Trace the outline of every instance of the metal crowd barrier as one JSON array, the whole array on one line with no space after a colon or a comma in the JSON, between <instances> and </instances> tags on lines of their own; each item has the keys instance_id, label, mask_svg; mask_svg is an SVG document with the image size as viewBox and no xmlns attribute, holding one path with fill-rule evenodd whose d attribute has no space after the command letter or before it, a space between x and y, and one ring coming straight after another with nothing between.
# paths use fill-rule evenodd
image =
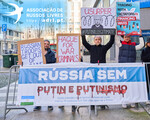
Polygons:
<instances>
[{"instance_id":1,"label":"metal crowd barrier","mask_svg":"<svg viewBox=\"0 0 150 120\"><path fill-rule=\"evenodd\" d=\"M146 62L145 65L146 73L147 79L147 83L149 86L148 90L150 93L150 77L149 79L150 75L150 73L149 75L150 71L149 72L150 69L149 67L149 71L148 68L148 64L149 66L150 67L150 62Z\"/></svg>"},{"instance_id":2,"label":"metal crowd barrier","mask_svg":"<svg viewBox=\"0 0 150 120\"><path fill-rule=\"evenodd\" d=\"M149 67L150 67L150 62L144 62L145 65L146 79L147 79L148 88L147 89L148 89L148 93L150 95L150 81L149 80L150 80L149 76L150 77L150 74L149 74L150 72L148 71L148 65L149 65ZM135 109L137 109L138 110L139 109L139 105L138 104L140 104L147 113L148 114L150 115L149 112L143 106L142 104L139 103L135 103ZM89 107L89 114L91 114L91 106L79 106L77 107L77 111L79 113L79 109L84 107ZM98 105L95 105L95 108L94 111L95 111L95 115L98 115L98 109L99 108ZM109 109L109 106L105 105L105 108ZM149 69L150 70L150 68ZM149 72L149 73L148 72Z\"/></svg>"},{"instance_id":3,"label":"metal crowd barrier","mask_svg":"<svg viewBox=\"0 0 150 120\"><path fill-rule=\"evenodd\" d=\"M20 66L18 65L14 65L10 68L9 77L7 89L6 99L5 106L5 111L4 118L5 120L6 116L10 111L10 110L21 109L25 110L27 113L28 111L26 108L18 106L18 108L15 103L16 88L16 87L18 80L15 82L13 93L13 99L12 104L8 104L9 91L10 87L10 83L12 74L19 74L19 70ZM149 78L150 80L148 73L149 72L148 69L148 64L150 68L150 62L146 62L148 63L145 63L145 67L147 79L147 83L149 86L148 90L150 93L150 85ZM89 109L89 114L91 114L91 105L89 106L78 106L77 108L77 112L79 112L79 109L83 107L88 107ZM98 113L98 107L99 106L95 105L95 115L99 114ZM138 109L138 104L136 104L136 109ZM109 108L108 106L105 107ZM147 110L146 112L148 113Z\"/></svg>"},{"instance_id":4,"label":"metal crowd barrier","mask_svg":"<svg viewBox=\"0 0 150 120\"><path fill-rule=\"evenodd\" d=\"M18 79L17 75L19 75L19 70L20 66L18 65L14 65L10 68L9 73L9 77L7 89L6 94L5 108L4 111L4 119L6 119L6 115L12 110L21 109L25 110L27 112L29 111L27 109L23 107L18 107L20 106L17 107L15 103L16 90L16 86L18 81ZM13 90L13 94L12 103L10 104L8 104L9 93L10 89L11 78L12 74L16 74L16 77L17 81L16 79L15 84Z\"/></svg>"}]
</instances>

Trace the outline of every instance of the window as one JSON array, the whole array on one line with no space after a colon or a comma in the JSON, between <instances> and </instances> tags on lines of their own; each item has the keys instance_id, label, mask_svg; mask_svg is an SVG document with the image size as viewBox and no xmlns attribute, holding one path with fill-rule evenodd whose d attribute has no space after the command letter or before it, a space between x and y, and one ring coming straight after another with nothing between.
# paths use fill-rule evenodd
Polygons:
<instances>
[{"instance_id":1,"label":"window","mask_svg":"<svg viewBox=\"0 0 150 120\"><path fill-rule=\"evenodd\" d=\"M17 32L15 32L15 36L18 37L19 37L19 33Z\"/></svg>"},{"instance_id":2,"label":"window","mask_svg":"<svg viewBox=\"0 0 150 120\"><path fill-rule=\"evenodd\" d=\"M13 31L11 30L9 30L9 35L12 36L13 36Z\"/></svg>"},{"instance_id":3,"label":"window","mask_svg":"<svg viewBox=\"0 0 150 120\"><path fill-rule=\"evenodd\" d=\"M9 23L13 24L13 19L11 18L9 18Z\"/></svg>"},{"instance_id":4,"label":"window","mask_svg":"<svg viewBox=\"0 0 150 120\"><path fill-rule=\"evenodd\" d=\"M13 44L11 44L11 49L15 49L13 47Z\"/></svg>"},{"instance_id":5,"label":"window","mask_svg":"<svg viewBox=\"0 0 150 120\"><path fill-rule=\"evenodd\" d=\"M110 0L110 6L114 1L115 0Z\"/></svg>"},{"instance_id":6,"label":"window","mask_svg":"<svg viewBox=\"0 0 150 120\"><path fill-rule=\"evenodd\" d=\"M16 36L19 37L19 33L17 31Z\"/></svg>"},{"instance_id":7,"label":"window","mask_svg":"<svg viewBox=\"0 0 150 120\"><path fill-rule=\"evenodd\" d=\"M5 16L3 16L3 21L6 22L7 22L7 17Z\"/></svg>"}]
</instances>

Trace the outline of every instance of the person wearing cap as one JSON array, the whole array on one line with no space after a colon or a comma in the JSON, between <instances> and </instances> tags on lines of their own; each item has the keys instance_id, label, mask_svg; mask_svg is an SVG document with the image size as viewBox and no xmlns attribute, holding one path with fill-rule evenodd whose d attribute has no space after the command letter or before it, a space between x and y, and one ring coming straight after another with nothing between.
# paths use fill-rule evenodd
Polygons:
<instances>
[{"instance_id":1,"label":"person wearing cap","mask_svg":"<svg viewBox=\"0 0 150 120\"><path fill-rule=\"evenodd\" d=\"M55 54L54 53L50 48L50 44L49 40L44 40L44 53L46 60L46 64L49 64L57 62L56 61ZM34 109L34 111L40 110L41 108L41 106L35 106ZM52 106L48 106L48 110L50 111L54 109L53 108Z\"/></svg>"},{"instance_id":2,"label":"person wearing cap","mask_svg":"<svg viewBox=\"0 0 150 120\"><path fill-rule=\"evenodd\" d=\"M137 46L135 42L131 42L130 36L128 35L124 35L123 37L119 36L117 38L115 42L118 47L119 47L119 51L118 62L121 63L129 63L136 62L136 50L140 50L144 45L144 42L142 37L139 38L139 43ZM127 108L127 104L122 104L123 109L124 108ZM134 108L135 107L135 103L132 103L131 106L132 107Z\"/></svg>"},{"instance_id":3,"label":"person wearing cap","mask_svg":"<svg viewBox=\"0 0 150 120\"><path fill-rule=\"evenodd\" d=\"M147 39L147 42L145 48L142 50L142 53L141 53L141 60L142 60L142 62L150 62L150 37ZM148 91L148 98L150 100L150 91L149 91L150 86L149 86L150 84L149 83L150 83L150 77L149 76L150 76L150 64L147 64L147 68L148 68L148 76L147 77L149 77L147 78L147 91ZM145 103L150 104L150 101L148 101ZM149 78L149 79L148 78ZM148 81L149 80L149 81Z\"/></svg>"},{"instance_id":4,"label":"person wearing cap","mask_svg":"<svg viewBox=\"0 0 150 120\"><path fill-rule=\"evenodd\" d=\"M85 47L90 53L90 63L106 63L106 54L109 49L110 49L114 42L114 39L115 35L111 35L110 40L106 45L102 45L101 42L102 44L102 38L99 36L95 36L94 41L94 45L90 45L86 40L86 39L85 35L82 35L82 43ZM102 104L101 109L105 109L105 106L107 105L103 105ZM94 109L94 107L92 104L91 109Z\"/></svg>"}]
</instances>

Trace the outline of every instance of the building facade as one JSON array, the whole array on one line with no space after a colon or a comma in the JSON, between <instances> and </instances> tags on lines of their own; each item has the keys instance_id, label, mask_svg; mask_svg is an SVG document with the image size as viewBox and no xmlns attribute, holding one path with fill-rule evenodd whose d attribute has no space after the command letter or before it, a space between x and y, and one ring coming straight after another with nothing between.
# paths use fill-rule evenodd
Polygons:
<instances>
[{"instance_id":1,"label":"building facade","mask_svg":"<svg viewBox=\"0 0 150 120\"><path fill-rule=\"evenodd\" d=\"M53 22L40 23L36 23L40 25L41 26L35 27L32 23L32 25L25 28L24 31L23 35L23 39L29 39L42 38L46 39L50 41L50 44L55 45L57 41L57 34L60 33L80 33L80 17L81 13L80 9L82 5L82 1L80 0L63 0L66 2L63 5L64 11L65 20L64 18L65 23L61 23L57 24ZM48 4L45 6L43 7L48 8L52 8L53 6L53 1L49 1L50 4ZM58 8L61 7L61 2L58 2L57 6ZM42 0L41 0L41 4L42 4ZM54 45L53 47L55 47Z\"/></svg>"},{"instance_id":2,"label":"building facade","mask_svg":"<svg viewBox=\"0 0 150 120\"><path fill-rule=\"evenodd\" d=\"M4 11L8 12L12 12L15 11L15 7L9 4L9 3L13 3L20 7L21 6L23 5L23 1L21 0L0 0L0 24L1 22L0 27L0 55L7 53L15 52L13 53L17 52L17 41L21 40L22 38L22 34L23 32L21 27L23 23L21 19L15 24L14 24L17 19L17 16L13 15L15 16L6 16ZM7 24L6 39L6 41L4 41L2 29L2 24Z\"/></svg>"}]
</instances>

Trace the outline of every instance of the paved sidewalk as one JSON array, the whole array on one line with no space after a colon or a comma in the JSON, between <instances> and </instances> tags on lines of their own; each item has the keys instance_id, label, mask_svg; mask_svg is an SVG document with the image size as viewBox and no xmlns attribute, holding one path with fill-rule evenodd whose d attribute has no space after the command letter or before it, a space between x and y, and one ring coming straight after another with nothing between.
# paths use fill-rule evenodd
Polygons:
<instances>
[{"instance_id":1,"label":"paved sidewalk","mask_svg":"<svg viewBox=\"0 0 150 120\"><path fill-rule=\"evenodd\" d=\"M98 114L97 117L94 113L94 111L91 112L91 115L89 115L89 113L88 108L81 108L79 112L79 113L72 114L71 111L71 107L65 107L63 110L58 108L59 107L54 107L54 110L50 112L47 109L47 107L42 107L41 111L37 111L33 112L33 107L25 107L27 108L29 112L27 113L23 110L14 110L9 112L11 113L8 113L6 120L150 120L150 116L145 112L143 108L140 107L138 111L136 109L135 111L132 109L121 109L123 108L119 105L117 106L108 106L111 108L104 110L98 110Z\"/></svg>"},{"instance_id":2,"label":"paved sidewalk","mask_svg":"<svg viewBox=\"0 0 150 120\"><path fill-rule=\"evenodd\" d=\"M96 116L93 110L91 113L91 115L89 115L88 107L81 108L79 109L79 113L77 112L74 114L71 113L71 107L66 107L63 109L59 109L58 107L54 107L54 110L50 112L47 109L47 107L41 107L43 108L39 111L33 111L34 106L23 106L28 110L27 114L24 110L12 110L7 114L6 119L7 120L150 120L150 116L147 112L150 114L150 105L146 105L145 103L141 103L142 105L143 106L139 105L139 109L132 108L126 109L124 109L120 106L122 105L117 105L109 106L109 109L103 110L99 109L98 111L98 115ZM4 106L6 94L6 91L7 87L4 87L0 89L0 98L4 98L0 100L0 120L4 120L2 118L2 114L4 114L4 108L1 106ZM9 103L10 104L12 103L13 89L15 85L13 82L10 86ZM145 108L147 111L146 113L145 109L144 111ZM144 109L143 107L144 105Z\"/></svg>"}]
</instances>

